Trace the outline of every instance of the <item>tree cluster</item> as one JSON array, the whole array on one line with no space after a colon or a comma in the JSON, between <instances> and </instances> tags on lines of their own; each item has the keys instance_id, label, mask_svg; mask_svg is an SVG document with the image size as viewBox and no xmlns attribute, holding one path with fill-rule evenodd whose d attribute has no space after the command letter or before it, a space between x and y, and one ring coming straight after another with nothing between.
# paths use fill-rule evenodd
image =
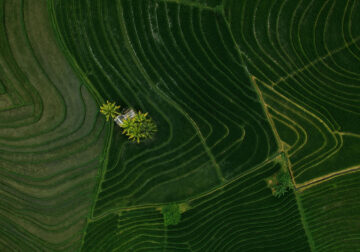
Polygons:
<instances>
[{"instance_id":1,"label":"tree cluster","mask_svg":"<svg viewBox=\"0 0 360 252\"><path fill-rule=\"evenodd\" d=\"M294 187L289 172L280 171L276 178L277 182L276 183L273 187L273 194L274 196L279 198L280 197L287 193L289 191L295 188Z\"/></svg>"},{"instance_id":2,"label":"tree cluster","mask_svg":"<svg viewBox=\"0 0 360 252\"><path fill-rule=\"evenodd\" d=\"M140 111L135 114L134 118L128 118L119 126L123 129L122 133L126 135L129 139L137 142L138 144L142 140L151 139L157 130L157 126L156 125L151 118L148 117L148 113L143 113ZM116 106L115 102L111 104L108 100L107 103L102 105L100 108L100 112L105 115L107 122L111 118L115 119L120 114L117 110L121 107L120 106Z\"/></svg>"},{"instance_id":3,"label":"tree cluster","mask_svg":"<svg viewBox=\"0 0 360 252\"><path fill-rule=\"evenodd\" d=\"M137 142L139 144L141 140L150 139L151 139L154 134L157 130L156 124L154 123L152 119L147 117L149 113L142 113L140 110L135 116L134 118L127 119L121 126L123 129L123 134L125 134L130 139Z\"/></svg>"}]
</instances>

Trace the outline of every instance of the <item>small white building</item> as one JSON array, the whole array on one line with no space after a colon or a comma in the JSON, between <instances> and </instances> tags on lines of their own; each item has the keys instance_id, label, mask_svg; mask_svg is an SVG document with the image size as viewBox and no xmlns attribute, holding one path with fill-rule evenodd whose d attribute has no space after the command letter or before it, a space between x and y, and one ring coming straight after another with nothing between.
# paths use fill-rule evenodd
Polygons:
<instances>
[{"instance_id":1,"label":"small white building","mask_svg":"<svg viewBox=\"0 0 360 252\"><path fill-rule=\"evenodd\" d=\"M122 113L123 114L118 115L114 120L118 126L119 124L120 128L124 122L125 121L129 119L134 118L136 114L135 115L135 111L131 108L126 110Z\"/></svg>"}]
</instances>

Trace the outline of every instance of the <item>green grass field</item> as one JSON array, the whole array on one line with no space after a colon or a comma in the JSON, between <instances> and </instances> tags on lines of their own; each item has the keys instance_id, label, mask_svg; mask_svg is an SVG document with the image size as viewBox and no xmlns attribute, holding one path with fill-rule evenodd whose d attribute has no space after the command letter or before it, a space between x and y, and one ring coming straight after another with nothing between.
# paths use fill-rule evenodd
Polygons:
<instances>
[{"instance_id":1,"label":"green grass field","mask_svg":"<svg viewBox=\"0 0 360 252\"><path fill-rule=\"evenodd\" d=\"M335 1L245 0L0 0L0 144L0 251L157 251L236 251L360 251L360 207L358 203L360 162L360 30L360 2L353 0ZM106 100L149 113L159 129L154 138L139 144L129 141L116 124L106 121L98 109ZM290 173L295 188L280 198L274 196L271 189L277 175L285 170ZM178 205L181 216L179 224L167 226L162 213L163 207L171 203Z\"/></svg>"}]
</instances>

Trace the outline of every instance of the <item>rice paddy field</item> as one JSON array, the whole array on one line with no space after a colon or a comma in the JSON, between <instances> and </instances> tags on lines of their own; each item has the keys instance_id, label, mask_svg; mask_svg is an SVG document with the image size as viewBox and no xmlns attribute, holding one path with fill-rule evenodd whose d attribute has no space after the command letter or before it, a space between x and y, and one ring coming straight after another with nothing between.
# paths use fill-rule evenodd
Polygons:
<instances>
[{"instance_id":1,"label":"rice paddy field","mask_svg":"<svg viewBox=\"0 0 360 252\"><path fill-rule=\"evenodd\" d=\"M360 25L360 2L356 0L274 0L270 1L254 0L0 0L0 251L71 251L118 252L197 251L229 252L246 251L360 251ZM153 138L139 143L128 140L119 127L100 113L100 106L108 101L115 102L122 107L148 112L158 129ZM282 173L289 175L287 192L280 196L276 194ZM178 211L166 214L166 205Z\"/></svg>"}]
</instances>

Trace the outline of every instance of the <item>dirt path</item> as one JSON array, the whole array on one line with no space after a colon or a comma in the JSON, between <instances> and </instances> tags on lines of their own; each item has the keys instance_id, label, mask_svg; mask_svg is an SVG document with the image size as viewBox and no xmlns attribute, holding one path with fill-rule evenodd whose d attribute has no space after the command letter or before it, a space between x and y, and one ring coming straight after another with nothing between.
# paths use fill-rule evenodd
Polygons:
<instances>
[{"instance_id":1,"label":"dirt path","mask_svg":"<svg viewBox=\"0 0 360 252\"><path fill-rule=\"evenodd\" d=\"M360 171L360 166L355 166L336 172L335 172L316 178L311 180L305 183L300 184L296 184L296 186L295 186L297 191L301 192L310 188L313 186L317 185L335 178L344 175Z\"/></svg>"}]
</instances>

